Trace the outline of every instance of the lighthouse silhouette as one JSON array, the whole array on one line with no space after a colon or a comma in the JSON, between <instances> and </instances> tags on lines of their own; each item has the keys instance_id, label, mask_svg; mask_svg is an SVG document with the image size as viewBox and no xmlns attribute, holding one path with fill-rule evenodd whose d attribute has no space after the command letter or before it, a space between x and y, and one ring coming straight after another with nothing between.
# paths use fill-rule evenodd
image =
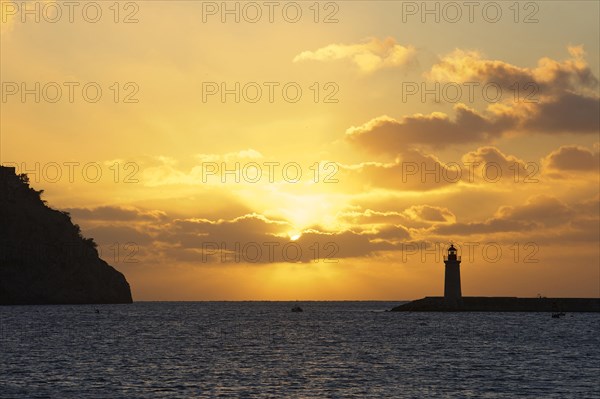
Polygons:
<instances>
[{"instance_id":1,"label":"lighthouse silhouette","mask_svg":"<svg viewBox=\"0 0 600 399\"><path fill-rule=\"evenodd\" d=\"M461 281L460 276L460 269L461 257L457 255L457 249L451 244L448 250L448 254L444 256L445 270L445 279L444 296L446 304L452 307L457 307L462 305Z\"/></svg>"}]
</instances>

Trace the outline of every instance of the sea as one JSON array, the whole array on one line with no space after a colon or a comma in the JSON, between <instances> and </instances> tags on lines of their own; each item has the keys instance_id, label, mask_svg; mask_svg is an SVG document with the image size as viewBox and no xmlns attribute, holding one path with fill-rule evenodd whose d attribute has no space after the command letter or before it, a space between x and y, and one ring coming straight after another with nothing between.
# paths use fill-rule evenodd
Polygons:
<instances>
[{"instance_id":1,"label":"sea","mask_svg":"<svg viewBox=\"0 0 600 399\"><path fill-rule=\"evenodd\" d=\"M400 302L137 302L128 305L20 306L0 306L0 398L410 398L600 398L600 314L572 313L553 319L549 313L415 313L386 312ZM298 304L304 312L290 312Z\"/></svg>"}]
</instances>

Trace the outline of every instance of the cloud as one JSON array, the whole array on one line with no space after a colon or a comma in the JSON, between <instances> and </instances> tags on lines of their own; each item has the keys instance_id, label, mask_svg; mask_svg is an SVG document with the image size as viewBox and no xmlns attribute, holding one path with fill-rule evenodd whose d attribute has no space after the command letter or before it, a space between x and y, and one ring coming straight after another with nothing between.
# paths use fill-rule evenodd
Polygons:
<instances>
[{"instance_id":1,"label":"cloud","mask_svg":"<svg viewBox=\"0 0 600 399\"><path fill-rule=\"evenodd\" d=\"M505 206L500 208L495 215L495 219L514 220L521 220L534 222L546 227L564 223L568 221L573 217L575 213L573 209L563 202L554 197L546 195L538 195L530 198L524 205L516 206Z\"/></svg>"},{"instance_id":2,"label":"cloud","mask_svg":"<svg viewBox=\"0 0 600 399\"><path fill-rule=\"evenodd\" d=\"M538 103L524 108L531 113L529 117L521 117L519 128L528 131L547 133L564 133L562 132L589 134L590 133L597 133L600 128L599 116L600 108L600 101L598 97L590 97L569 92L565 92L552 98L544 98ZM513 110L512 114L516 114L519 110Z\"/></svg>"},{"instance_id":3,"label":"cloud","mask_svg":"<svg viewBox=\"0 0 600 399\"><path fill-rule=\"evenodd\" d=\"M526 182L531 183L538 182L537 175L539 168L537 164L532 162L528 163L514 156L505 154L497 148L492 146L483 146L467 153L462 158L462 164L466 166L469 181L474 181L493 183L504 181L510 183Z\"/></svg>"},{"instance_id":4,"label":"cloud","mask_svg":"<svg viewBox=\"0 0 600 399\"><path fill-rule=\"evenodd\" d=\"M544 158L543 162L546 168L556 171L593 172L598 172L600 167L600 155L598 145L595 146L593 150L584 147L572 145L565 145L552 152Z\"/></svg>"},{"instance_id":5,"label":"cloud","mask_svg":"<svg viewBox=\"0 0 600 399\"><path fill-rule=\"evenodd\" d=\"M359 126L352 126L346 130L346 139L354 144L376 153L395 154L400 152L408 146L425 145L435 148L443 148L453 145L492 141L501 137L508 132L530 132L550 134L570 133L587 134L596 133L600 128L598 117L600 99L568 93L554 99L548 98L543 103L514 105L510 106L498 104L488 107L487 112L479 112L462 104L458 104L454 107L455 115L453 119L445 113L435 112L427 115L417 114L406 116L399 120L386 116L376 117Z\"/></svg>"},{"instance_id":6,"label":"cloud","mask_svg":"<svg viewBox=\"0 0 600 399\"><path fill-rule=\"evenodd\" d=\"M396 119L386 116L376 117L358 126L346 129L346 137L350 142L377 153L395 154L408 146L425 145L437 148L447 147L454 144L489 142L510 132L525 133L559 134L563 133L590 134L596 133L600 128L599 114L600 100L597 93L598 81L584 59L584 53L582 47L572 47L568 49L573 58L560 62L545 58L541 59L537 68L532 69L519 67L500 61L485 60L479 53L458 50L445 57L426 74L427 79L439 81L451 81L457 83L475 81L483 84L493 82L500 86L502 90L510 94L502 101L488 105L485 111L478 111L461 104L454 106L455 114L453 118L444 113L416 114ZM534 98L527 101L519 97L519 101L514 100L515 83L523 92L527 84L539 89Z\"/></svg>"},{"instance_id":7,"label":"cloud","mask_svg":"<svg viewBox=\"0 0 600 399\"><path fill-rule=\"evenodd\" d=\"M362 211L356 210L341 212L337 215L337 219L345 223L353 225L366 225L389 224L396 224L405 223L410 220L407 216L400 212L392 211L377 211L369 209Z\"/></svg>"},{"instance_id":8,"label":"cloud","mask_svg":"<svg viewBox=\"0 0 600 399\"><path fill-rule=\"evenodd\" d=\"M515 183L536 183L540 181L540 168L537 162L527 162L511 155L506 154L496 147L492 146L483 146L466 153L456 161L444 162L434 155L421 150L398 148L399 153L393 162L365 162L358 164L347 165L339 164L338 176L341 183L338 189L353 192L362 192L378 188L382 189L402 191L415 191L422 192L435 190L464 189L468 185L473 187L494 184L494 191L507 190L507 184L513 191Z\"/></svg>"},{"instance_id":9,"label":"cloud","mask_svg":"<svg viewBox=\"0 0 600 399\"><path fill-rule=\"evenodd\" d=\"M85 230L85 236L93 237L94 241L101 245L111 246L112 245L124 245L129 243L133 243L139 246L146 246L153 242L153 236L147 232L141 231L134 227L128 226L108 225L90 228Z\"/></svg>"},{"instance_id":10,"label":"cloud","mask_svg":"<svg viewBox=\"0 0 600 399\"><path fill-rule=\"evenodd\" d=\"M413 234L419 229L429 228L436 224L454 223L456 219L455 215L447 208L428 205L414 205L400 212L396 211L376 211L371 209L340 212L337 216L337 220L344 225L349 225L353 231L359 231L372 235L373 239L391 239L394 234L398 234L397 239L410 240Z\"/></svg>"},{"instance_id":11,"label":"cloud","mask_svg":"<svg viewBox=\"0 0 600 399\"><path fill-rule=\"evenodd\" d=\"M417 150L404 150L393 162L386 163L376 162L368 162L352 165L339 165L339 181L344 182L345 187L352 186L355 190L362 191L374 188L409 191L427 191L446 187L461 180L463 173L459 165L446 165L433 155Z\"/></svg>"},{"instance_id":12,"label":"cloud","mask_svg":"<svg viewBox=\"0 0 600 399\"><path fill-rule=\"evenodd\" d=\"M309 60L322 61L330 61L347 59L356 65L362 72L369 73L385 68L401 67L409 63L413 60L415 53L414 47L410 46L404 46L397 44L394 38L390 37L383 40L373 38L360 44L331 44L313 51L304 51L294 57L293 62L297 62Z\"/></svg>"},{"instance_id":13,"label":"cloud","mask_svg":"<svg viewBox=\"0 0 600 399\"><path fill-rule=\"evenodd\" d=\"M341 258L368 256L380 251L397 249L398 241L410 239L410 235L407 229L401 226L385 226L375 231L356 232L351 230L325 231L316 226L304 230L296 240L290 240L290 232L293 227L285 221L273 220L257 214L251 214L228 220L219 220L195 219L175 220L164 228L157 239L167 258L195 262L199 264L222 263L265 263L288 262L334 261Z\"/></svg>"},{"instance_id":14,"label":"cloud","mask_svg":"<svg viewBox=\"0 0 600 399\"><path fill-rule=\"evenodd\" d=\"M166 212L155 210L143 210L132 207L103 206L95 208L68 208L64 210L69 212L74 219L88 221L108 221L117 222L121 221L125 222L134 221L158 221L166 219Z\"/></svg>"},{"instance_id":15,"label":"cloud","mask_svg":"<svg viewBox=\"0 0 600 399\"><path fill-rule=\"evenodd\" d=\"M499 86L503 92L514 94L507 98L508 107L489 107L498 113L511 114L514 121L518 123L513 127L530 131L553 132L570 132L593 133L599 130L598 113L600 105L597 89L599 82L585 59L585 52L582 46L571 46L567 48L570 58L560 61L544 57L539 60L536 68L523 68L501 61L484 59L480 52L457 50L443 57L425 76L434 81L462 83L472 81L484 84L493 83ZM513 99L518 94L519 102Z\"/></svg>"},{"instance_id":16,"label":"cloud","mask_svg":"<svg viewBox=\"0 0 600 399\"><path fill-rule=\"evenodd\" d=\"M417 205L411 207L404 211L405 214L409 215L412 219L425 222L440 223L450 223L455 222L456 218L454 214L448 209L434 206L426 205Z\"/></svg>"},{"instance_id":17,"label":"cloud","mask_svg":"<svg viewBox=\"0 0 600 399\"><path fill-rule=\"evenodd\" d=\"M473 81L484 83L494 83L498 85L504 90L514 90L516 86L522 89L529 83L533 83L539 88L541 95L547 95L583 89L593 89L598 87L598 79L594 75L585 58L585 53L582 46L572 46L567 48L571 58L562 61L558 61L545 57L540 59L536 68L529 68L519 67L502 61L485 59L480 52L457 49L445 56L426 73L425 77L432 81L461 83Z\"/></svg>"},{"instance_id":18,"label":"cloud","mask_svg":"<svg viewBox=\"0 0 600 399\"><path fill-rule=\"evenodd\" d=\"M403 117L400 121L386 116L375 118L357 127L351 127L346 130L346 137L350 142L364 147L371 151L394 154L403 151L407 145L424 144L434 147L443 147L453 144L460 144L481 141L487 141L501 135L502 131L512 125L513 121L500 119L493 120L462 104L457 104L455 108L456 117L452 120L446 113L436 112L427 115L419 114Z\"/></svg>"},{"instance_id":19,"label":"cloud","mask_svg":"<svg viewBox=\"0 0 600 399\"><path fill-rule=\"evenodd\" d=\"M406 227L399 225L385 225L375 231L373 235L375 234L377 242L381 242L390 241L397 243L402 243L410 240L411 236L410 232ZM391 245L387 248L383 247L380 249L394 249Z\"/></svg>"},{"instance_id":20,"label":"cloud","mask_svg":"<svg viewBox=\"0 0 600 399\"><path fill-rule=\"evenodd\" d=\"M452 226L442 225L437 226L429 231L430 236L441 235L438 239L451 238L457 238L468 241L473 239L466 236L479 236L484 240L502 243L509 245L531 243L537 246L559 245L582 248L581 245L587 246L592 243L597 243L600 236L600 231L598 227L600 223L600 198L598 197L576 201L569 204L550 196L539 195L533 197L525 204L518 206L502 206L493 217L484 222L458 223ZM590 248L597 254L597 245Z\"/></svg>"},{"instance_id":21,"label":"cloud","mask_svg":"<svg viewBox=\"0 0 600 399\"><path fill-rule=\"evenodd\" d=\"M164 213L112 207L102 207L91 210L75 209L75 213L82 217L87 226L83 231L86 236L93 237L107 257L111 257L116 249L131 251L134 245L135 259L143 264L170 264L174 262L192 263L197 265L245 263L252 264L278 263L334 262L344 258L372 256L382 251L399 250L402 244L411 239L409 229L400 224L387 223L374 226L355 225L337 230L326 230L316 225L298 232L288 221L270 218L260 214L252 213L229 219L183 218L168 219ZM161 217L152 217L156 213Z\"/></svg>"},{"instance_id":22,"label":"cloud","mask_svg":"<svg viewBox=\"0 0 600 399\"><path fill-rule=\"evenodd\" d=\"M432 233L444 235L458 235L462 236L480 234L490 234L508 232L520 233L563 225L571 220L575 215L574 209L563 202L554 197L543 195L538 195L530 198L525 204L517 206L506 206L500 207L492 218L482 222L462 222L449 225L440 225L436 226L432 229Z\"/></svg>"},{"instance_id":23,"label":"cloud","mask_svg":"<svg viewBox=\"0 0 600 399\"><path fill-rule=\"evenodd\" d=\"M211 154L203 153L195 155L193 163L189 164L187 168L183 166L176 160L170 157L162 156L155 157L148 159L143 159L139 162L142 167L143 182L146 186L153 187L164 185L189 185L196 186L205 185L208 183L215 183L220 184L225 170L232 170L237 169L238 173L246 164L257 162L264 157L259 151L249 148L249 149L221 154ZM236 177L231 175L229 181L234 181ZM254 168L249 173L255 172Z\"/></svg>"},{"instance_id":24,"label":"cloud","mask_svg":"<svg viewBox=\"0 0 600 399\"><path fill-rule=\"evenodd\" d=\"M261 215L253 213L227 220L220 219L216 220L190 218L188 219L176 219L171 222L158 237L159 240L169 242L175 241L185 246L194 245L200 242L198 239L205 239L220 242L225 242L233 240L241 242L249 242L265 240L268 237L277 237L275 236L287 237L287 233L293 228L288 222L280 220L273 220Z\"/></svg>"}]
</instances>

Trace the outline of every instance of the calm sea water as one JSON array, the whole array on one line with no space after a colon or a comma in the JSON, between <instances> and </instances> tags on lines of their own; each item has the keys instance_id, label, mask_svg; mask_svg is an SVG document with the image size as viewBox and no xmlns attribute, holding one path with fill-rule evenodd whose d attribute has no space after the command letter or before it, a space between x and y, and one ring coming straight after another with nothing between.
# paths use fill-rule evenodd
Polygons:
<instances>
[{"instance_id":1,"label":"calm sea water","mask_svg":"<svg viewBox=\"0 0 600 399\"><path fill-rule=\"evenodd\" d=\"M196 303L137 303L130 305L0 307L0 398L184 398L201 397L268 398L600 398L600 314L567 314L566 318L552 319L548 313L399 313L382 312L398 303L372 302L304 302L304 313L289 312L294 303L278 302L200 302Z\"/></svg>"}]
</instances>

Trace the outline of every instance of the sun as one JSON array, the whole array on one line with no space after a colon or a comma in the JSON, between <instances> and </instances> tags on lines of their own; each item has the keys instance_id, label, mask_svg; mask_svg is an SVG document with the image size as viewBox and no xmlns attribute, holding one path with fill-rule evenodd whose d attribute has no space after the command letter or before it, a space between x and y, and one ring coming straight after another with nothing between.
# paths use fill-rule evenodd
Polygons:
<instances>
[{"instance_id":1,"label":"sun","mask_svg":"<svg viewBox=\"0 0 600 399\"><path fill-rule=\"evenodd\" d=\"M287 234L289 235L291 241L295 241L299 239L300 238L302 234L300 233L295 232L291 232Z\"/></svg>"}]
</instances>

